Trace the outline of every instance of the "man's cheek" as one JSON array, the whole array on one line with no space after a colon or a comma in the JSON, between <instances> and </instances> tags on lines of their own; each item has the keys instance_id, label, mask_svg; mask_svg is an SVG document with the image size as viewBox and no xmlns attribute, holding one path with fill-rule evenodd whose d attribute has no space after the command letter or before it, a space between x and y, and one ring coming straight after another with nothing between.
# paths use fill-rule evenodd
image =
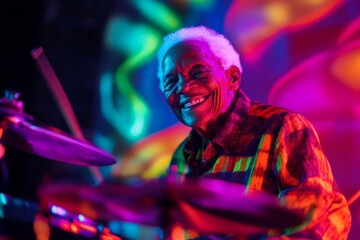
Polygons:
<instances>
[{"instance_id":1,"label":"man's cheek","mask_svg":"<svg viewBox=\"0 0 360 240\"><path fill-rule=\"evenodd\" d=\"M173 94L168 94L166 97L165 95L166 99L166 100L168 104L171 108L174 108L175 106L175 98Z\"/></svg>"}]
</instances>

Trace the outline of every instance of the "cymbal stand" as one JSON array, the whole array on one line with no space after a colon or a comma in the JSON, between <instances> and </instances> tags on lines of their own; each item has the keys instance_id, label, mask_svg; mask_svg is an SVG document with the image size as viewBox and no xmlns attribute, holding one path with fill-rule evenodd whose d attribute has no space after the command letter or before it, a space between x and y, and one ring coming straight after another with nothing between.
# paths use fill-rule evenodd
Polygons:
<instances>
[{"instance_id":1,"label":"cymbal stand","mask_svg":"<svg viewBox=\"0 0 360 240\"><path fill-rule=\"evenodd\" d=\"M6 163L3 158L5 154L5 147L2 143L2 137L6 129L4 129L2 122L4 117L6 117L10 115L21 115L24 107L23 102L19 100L20 96L20 93L15 91L5 90L4 97L0 99L0 166L2 181L2 183L0 187L1 190L6 188L8 179L7 180L8 175Z\"/></svg>"}]
</instances>

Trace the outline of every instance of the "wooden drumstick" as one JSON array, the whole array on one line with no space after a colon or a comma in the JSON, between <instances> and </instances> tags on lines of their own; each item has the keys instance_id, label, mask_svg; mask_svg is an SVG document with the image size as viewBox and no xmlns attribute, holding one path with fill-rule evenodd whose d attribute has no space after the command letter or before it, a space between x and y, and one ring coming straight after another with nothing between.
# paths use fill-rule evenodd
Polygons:
<instances>
[{"instance_id":1,"label":"wooden drumstick","mask_svg":"<svg viewBox=\"0 0 360 240\"><path fill-rule=\"evenodd\" d=\"M44 77L52 93L55 98L56 102L64 117L70 129L74 136L80 139L85 139L75 114L68 98L55 72L49 62L46 56L42 47L38 47L40 48L33 49L31 53ZM99 169L99 168L93 166L89 166L90 170L97 183L102 182L103 178Z\"/></svg>"}]
</instances>

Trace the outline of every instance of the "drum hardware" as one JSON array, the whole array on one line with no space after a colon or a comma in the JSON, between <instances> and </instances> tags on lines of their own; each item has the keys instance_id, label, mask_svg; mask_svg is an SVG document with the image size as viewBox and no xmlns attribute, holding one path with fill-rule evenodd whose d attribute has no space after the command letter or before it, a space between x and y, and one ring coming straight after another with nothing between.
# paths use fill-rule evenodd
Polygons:
<instances>
[{"instance_id":1,"label":"drum hardware","mask_svg":"<svg viewBox=\"0 0 360 240\"><path fill-rule=\"evenodd\" d=\"M84 139L76 138L58 129L48 126L37 124L32 116L23 113L23 104L19 99L21 93L6 91L4 98L0 98L0 138L1 154L7 145L23 151L46 158L70 164L85 166L103 166L113 164L117 161L114 156L98 148ZM45 221L41 221L42 217L38 217L39 204L33 202L13 197L4 193L0 193L0 220L7 222L19 221L23 223L27 223L34 224L34 230L36 234L46 235L46 225ZM72 220L67 215L68 219L70 232L79 235L88 236L94 230L93 226L78 220ZM64 223L64 220L58 220L62 217L53 213L47 214L50 227L60 228L62 230L67 230L64 224L59 224L59 222ZM96 236L112 236L111 232L104 225L101 229L97 229ZM115 235L110 239L119 239Z\"/></svg>"},{"instance_id":2,"label":"drum hardware","mask_svg":"<svg viewBox=\"0 0 360 240\"><path fill-rule=\"evenodd\" d=\"M17 116L23 118L27 120L33 120L33 117L23 112L24 105L22 101L20 99L21 93L16 91L5 90L4 95L4 97L0 98L0 116L1 118L5 116Z\"/></svg>"},{"instance_id":3,"label":"drum hardware","mask_svg":"<svg viewBox=\"0 0 360 240\"><path fill-rule=\"evenodd\" d=\"M277 198L261 193L245 194L245 188L241 185L217 180L203 179L199 181L187 179L181 182L175 182L162 179L158 180L138 181L121 183L109 183L97 186L82 185L54 184L46 185L40 188L39 193L41 203L46 205L50 203L88 217L98 222L120 221L131 222L143 225L163 228L165 232L170 232L174 225L179 224L185 228L206 234L234 234L243 235L262 234L271 230L275 232L301 224L305 219L303 215L281 205Z\"/></svg>"},{"instance_id":4,"label":"drum hardware","mask_svg":"<svg viewBox=\"0 0 360 240\"><path fill-rule=\"evenodd\" d=\"M23 105L19 98L20 94L16 93L6 92L6 98L0 99L0 128L2 131L2 135L0 139L0 143L49 159L76 165L89 166L102 166L114 164L116 160L114 156L83 139L76 138L67 133L53 127L37 124L33 119L33 117L22 112Z\"/></svg>"},{"instance_id":5,"label":"drum hardware","mask_svg":"<svg viewBox=\"0 0 360 240\"><path fill-rule=\"evenodd\" d=\"M76 235L80 235L90 239L101 239L116 240L120 240L120 238L112 233L108 227L104 224L98 223L88 218L81 214L77 214L69 211L61 207L55 205L49 204L47 210L48 210L46 214L50 226L55 227L64 231L72 233Z\"/></svg>"},{"instance_id":6,"label":"drum hardware","mask_svg":"<svg viewBox=\"0 0 360 240\"><path fill-rule=\"evenodd\" d=\"M8 194L0 193L0 220L9 220L21 222L34 225L34 231L36 235L50 236L51 229L57 229L90 239L97 239L120 240L120 237L113 234L105 224L98 223L80 214L76 214L58 206L49 204L47 208L40 208L38 204L35 202L18 198L12 197Z\"/></svg>"},{"instance_id":7,"label":"drum hardware","mask_svg":"<svg viewBox=\"0 0 360 240\"><path fill-rule=\"evenodd\" d=\"M10 195L4 193L0 193L0 219L9 219L18 220L29 223L32 223L36 212L39 208L37 203L31 201L18 198L11 197Z\"/></svg>"}]
</instances>

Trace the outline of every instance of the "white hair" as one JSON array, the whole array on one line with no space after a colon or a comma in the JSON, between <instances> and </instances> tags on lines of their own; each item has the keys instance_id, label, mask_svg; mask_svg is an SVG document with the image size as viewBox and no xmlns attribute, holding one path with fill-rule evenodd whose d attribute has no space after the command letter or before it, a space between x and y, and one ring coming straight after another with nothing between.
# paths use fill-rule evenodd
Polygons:
<instances>
[{"instance_id":1,"label":"white hair","mask_svg":"<svg viewBox=\"0 0 360 240\"><path fill-rule=\"evenodd\" d=\"M225 36L216 32L212 29L208 28L204 26L197 26L195 27L185 27L180 29L175 32L169 34L164 37L163 42L158 51L158 70L157 75L160 80L160 89L164 91L163 83L162 79L163 75L162 62L165 55L170 48L180 42L188 40L197 40L205 42L209 45L210 49L213 53L219 60L224 70L227 70L232 64L238 67L242 74L242 68L239 55L230 42Z\"/></svg>"}]
</instances>

